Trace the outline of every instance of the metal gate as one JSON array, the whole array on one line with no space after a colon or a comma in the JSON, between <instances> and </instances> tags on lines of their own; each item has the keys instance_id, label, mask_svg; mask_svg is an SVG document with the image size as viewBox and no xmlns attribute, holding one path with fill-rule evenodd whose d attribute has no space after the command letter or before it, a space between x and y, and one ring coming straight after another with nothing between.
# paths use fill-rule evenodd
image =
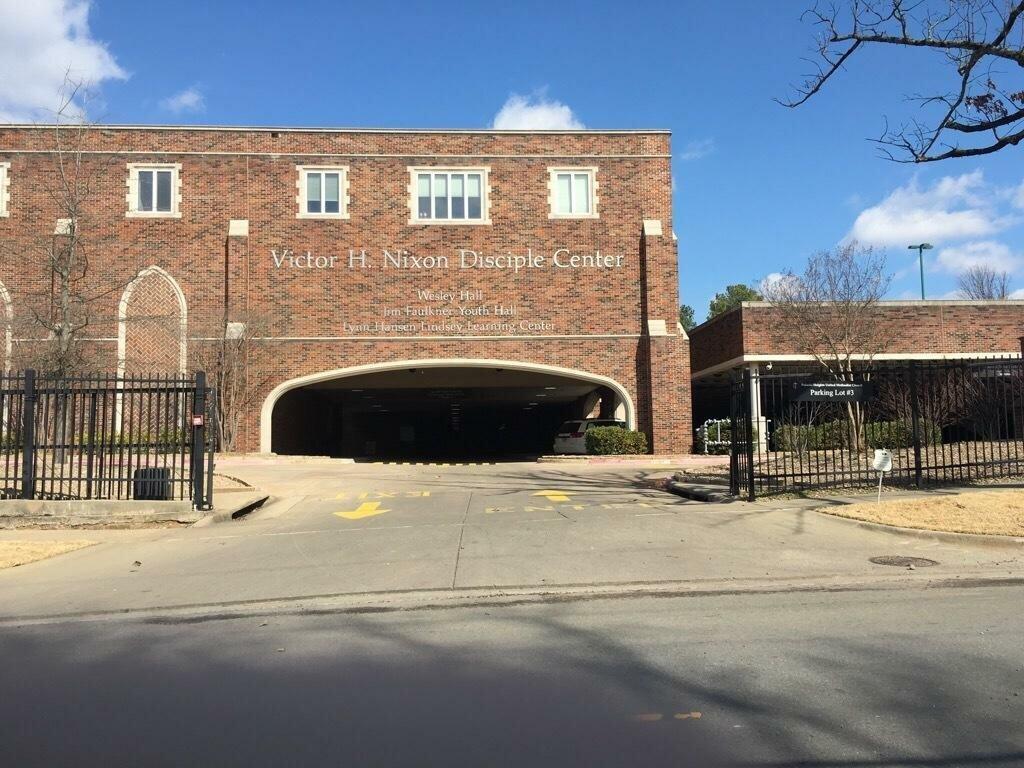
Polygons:
<instances>
[{"instance_id":1,"label":"metal gate","mask_svg":"<svg viewBox=\"0 0 1024 768\"><path fill-rule=\"evenodd\" d=\"M196 509L208 509L212 504L212 471L215 446L216 392L207 387L205 374L93 376L53 378L38 376L35 370L0 375L0 498L41 499L110 499L191 500Z\"/></svg>"},{"instance_id":2,"label":"metal gate","mask_svg":"<svg viewBox=\"0 0 1024 768\"><path fill-rule=\"evenodd\" d=\"M1024 475L1024 359L1007 359L882 363L867 364L842 377L823 376L822 369L776 373L744 372L731 382L730 486L733 494L750 500L764 494L868 485L878 480L871 463L875 449L889 449L894 459L887 483L915 487L995 481Z\"/></svg>"}]
</instances>

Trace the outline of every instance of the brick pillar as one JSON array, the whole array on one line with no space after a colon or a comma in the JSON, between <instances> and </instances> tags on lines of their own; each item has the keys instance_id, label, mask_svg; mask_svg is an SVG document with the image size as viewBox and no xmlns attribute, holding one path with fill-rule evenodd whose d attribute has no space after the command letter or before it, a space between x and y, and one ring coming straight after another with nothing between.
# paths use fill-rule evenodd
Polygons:
<instances>
[{"instance_id":1,"label":"brick pillar","mask_svg":"<svg viewBox=\"0 0 1024 768\"><path fill-rule=\"evenodd\" d=\"M248 220L233 219L229 221L229 226L225 252L224 318L225 324L247 321L246 312L247 308L248 242L249 224Z\"/></svg>"},{"instance_id":2,"label":"brick pillar","mask_svg":"<svg viewBox=\"0 0 1024 768\"><path fill-rule=\"evenodd\" d=\"M229 223L225 252L223 325L220 331L228 338L241 338L246 332L245 324L251 321L248 315L248 247L249 221L244 219L231 219ZM258 414L246 413L238 430L235 449L239 451L259 451L259 433Z\"/></svg>"},{"instance_id":3,"label":"brick pillar","mask_svg":"<svg viewBox=\"0 0 1024 768\"><path fill-rule=\"evenodd\" d=\"M639 428L647 432L652 452L658 454L691 452L693 443L692 428L689 340L678 324L678 265L675 239L671 232L663 233L661 221L644 220L640 248L642 269L641 286L644 320L637 358Z\"/></svg>"}]
</instances>

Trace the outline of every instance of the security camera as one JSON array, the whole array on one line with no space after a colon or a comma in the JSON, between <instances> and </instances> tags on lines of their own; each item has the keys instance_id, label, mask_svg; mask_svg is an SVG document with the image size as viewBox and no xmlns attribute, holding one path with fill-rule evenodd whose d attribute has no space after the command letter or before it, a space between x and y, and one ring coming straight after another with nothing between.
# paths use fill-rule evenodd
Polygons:
<instances>
[{"instance_id":1,"label":"security camera","mask_svg":"<svg viewBox=\"0 0 1024 768\"><path fill-rule=\"evenodd\" d=\"M766 365L766 370L772 370L773 366L773 363L769 361Z\"/></svg>"}]
</instances>

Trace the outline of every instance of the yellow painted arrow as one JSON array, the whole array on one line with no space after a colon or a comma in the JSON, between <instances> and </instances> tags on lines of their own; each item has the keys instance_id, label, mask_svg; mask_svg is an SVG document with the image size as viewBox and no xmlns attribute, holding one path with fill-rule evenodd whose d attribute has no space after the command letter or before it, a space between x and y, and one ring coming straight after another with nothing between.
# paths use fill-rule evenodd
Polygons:
<instances>
[{"instance_id":1,"label":"yellow painted arrow","mask_svg":"<svg viewBox=\"0 0 1024 768\"><path fill-rule=\"evenodd\" d=\"M533 496L540 496L546 498L550 501L556 501L563 502L568 501L570 496L567 492L556 490L542 490L534 493Z\"/></svg>"},{"instance_id":2,"label":"yellow painted arrow","mask_svg":"<svg viewBox=\"0 0 1024 768\"><path fill-rule=\"evenodd\" d=\"M380 509L381 502L364 502L354 509L348 511L334 512L336 516L352 520L356 520L381 514L391 510L385 509Z\"/></svg>"}]
</instances>

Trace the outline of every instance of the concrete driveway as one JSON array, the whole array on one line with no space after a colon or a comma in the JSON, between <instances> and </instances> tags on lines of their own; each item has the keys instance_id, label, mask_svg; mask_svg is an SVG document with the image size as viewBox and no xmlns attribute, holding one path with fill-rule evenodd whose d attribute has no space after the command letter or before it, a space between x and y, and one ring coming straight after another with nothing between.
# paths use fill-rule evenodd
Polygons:
<instances>
[{"instance_id":1,"label":"concrete driveway","mask_svg":"<svg viewBox=\"0 0 1024 768\"><path fill-rule=\"evenodd\" d=\"M3 618L56 615L373 593L501 589L618 588L647 585L676 585L721 590L816 582L820 587L857 580L893 582L1024 575L1024 551L1019 547L991 547L867 530L851 522L820 515L797 503L708 505L676 498L644 483L651 470L632 467L548 465L529 463L466 465L386 465L232 459L221 462L217 470L267 489L276 500L246 519L200 528L105 532L3 532L5 538L53 537L92 538L101 544L59 558L0 572ZM870 563L869 557L894 554L930 558L939 565L911 572Z\"/></svg>"}]
</instances>

